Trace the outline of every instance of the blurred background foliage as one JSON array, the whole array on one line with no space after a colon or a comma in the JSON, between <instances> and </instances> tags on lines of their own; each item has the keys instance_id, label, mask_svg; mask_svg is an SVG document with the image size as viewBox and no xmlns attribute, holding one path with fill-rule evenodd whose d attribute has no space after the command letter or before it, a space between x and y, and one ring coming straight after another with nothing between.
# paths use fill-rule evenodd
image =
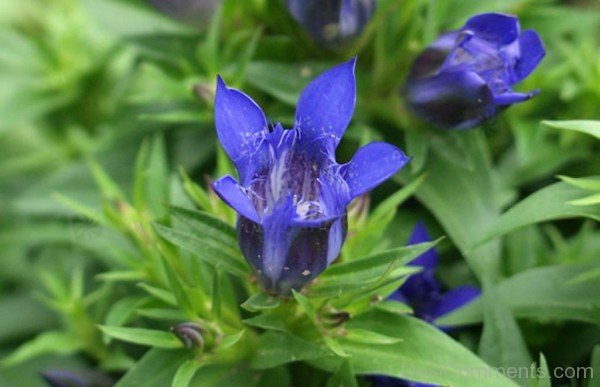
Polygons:
<instances>
[{"instance_id":1,"label":"blurred background foliage","mask_svg":"<svg viewBox=\"0 0 600 387\"><path fill-rule=\"evenodd\" d=\"M43 385L37 373L44 369L103 370L117 376L133 367L144 352L138 347L113 345L96 325L168 326L205 310L218 289L232 309L219 312L230 319L226 336L242 329L237 309L239 289L214 275L214 265L193 259L160 239L151 222L170 227L177 223L167 205L202 209L232 223L234 215L204 188L210 179L232 169L217 146L211 111L216 75L253 96L276 122L293 125L293 107L303 86L324 68L358 54L357 76L359 92L355 117L338 153L344 162L358 146L380 138L396 144L413 157L409 170L372 194L372 209L405 184L417 184L370 220L368 233L348 241L344 255L355 250L365 254L403 245L416 220L425 219L433 234L450 236L438 246L444 257L438 276L449 286L480 282L490 296L446 318L448 324L484 323L484 327L462 331L457 338L493 365L524 364L543 352L551 366L590 365L593 346L597 368L600 337L600 246L599 125L600 113L600 6L596 1L502 0L469 1L379 0L375 14L359 38L342 46L324 48L310 38L277 0L225 1L212 17L170 18L142 0L3 0L0 4L0 317L0 385ZM442 132L417 121L404 107L400 92L413 58L441 32L460 27L473 14L494 11L518 14L524 27L536 29L546 44L547 56L539 68L518 88L542 90L534 100L511 108L483 128L462 132ZM567 204L589 196L586 202Z\"/></svg>"}]
</instances>

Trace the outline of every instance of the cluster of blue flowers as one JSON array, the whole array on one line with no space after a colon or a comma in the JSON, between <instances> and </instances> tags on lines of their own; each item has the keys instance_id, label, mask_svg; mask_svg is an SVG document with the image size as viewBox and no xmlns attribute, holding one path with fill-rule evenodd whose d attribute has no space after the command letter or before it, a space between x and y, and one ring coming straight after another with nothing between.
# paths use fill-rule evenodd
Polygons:
<instances>
[{"instance_id":1,"label":"cluster of blue flowers","mask_svg":"<svg viewBox=\"0 0 600 387\"><path fill-rule=\"evenodd\" d=\"M356 92L354 59L326 71L307 86L299 99L293 128L285 129L279 124L270 124L260 107L244 93L226 86L222 79L218 79L215 103L216 130L221 144L238 169L239 181L230 176L223 177L213 184L214 191L239 214L237 229L240 248L264 290L270 294L289 295L292 290L300 290L328 267L338 256L347 232L346 210L349 202L390 178L410 160L399 148L379 141L360 148L349 164L336 163L335 151L353 114ZM468 20L463 28L442 35L416 59L404 89L407 103L419 117L441 128L464 129L479 125L509 106L532 98L538 92L520 93L512 90L512 86L529 75L545 55L541 40L533 30L521 32L518 20L513 16L493 13L475 16ZM415 316L430 323L469 302L479 295L479 288L463 286L444 293L435 276L438 258L435 250L431 250L409 263L423 268L422 272L410 277L390 298L412 306ZM325 6L313 1L289 1L287 3L291 13L316 40L327 44L356 37L374 11L373 1L327 1L326 12L318 13ZM393 378L375 377L371 380L377 385L426 386ZM429 235L422 224L417 224L408 244L430 241ZM327 25L335 25L335 32L327 35Z\"/></svg>"},{"instance_id":2,"label":"cluster of blue flowers","mask_svg":"<svg viewBox=\"0 0 600 387\"><path fill-rule=\"evenodd\" d=\"M335 150L353 114L356 91L353 59L325 72L306 87L298 103L294 127L286 130L280 124L270 125L260 107L244 93L227 87L222 79L218 79L215 104L216 129L220 142L237 167L240 180L227 175L213 184L215 192L239 214L238 233L241 250L265 290L277 294L288 294L293 289L298 290L311 281L336 259L346 236L346 208L350 201L386 180L406 164L408 159L401 150L387 143L373 143L359 150L350 163L341 165L335 161ZM518 20L512 16L497 14L483 14L469 19L463 28L443 35L416 60L406 86L409 104L418 114L442 127L465 128L480 124L511 104L529 99L537 93L518 93L511 90L512 85L530 74L544 56L544 49L538 35L530 30L520 34ZM439 292L427 278L427 271L420 278L408 280L404 293ZM430 321L445 311L443 304L420 305L415 311L426 310L420 317ZM304 7L289 0L288 5L299 12ZM427 255L421 258L430 271L432 266Z\"/></svg>"}]
</instances>

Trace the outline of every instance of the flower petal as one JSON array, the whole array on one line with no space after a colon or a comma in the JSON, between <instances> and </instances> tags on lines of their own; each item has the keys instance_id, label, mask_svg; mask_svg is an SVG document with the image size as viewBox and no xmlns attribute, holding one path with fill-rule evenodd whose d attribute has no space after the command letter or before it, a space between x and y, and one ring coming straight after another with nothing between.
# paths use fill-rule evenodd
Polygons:
<instances>
[{"instance_id":1,"label":"flower petal","mask_svg":"<svg viewBox=\"0 0 600 387\"><path fill-rule=\"evenodd\" d=\"M513 82L518 82L526 77L534 70L545 55L545 49L539 36L534 30L526 30L519 36L520 56L516 64L515 75L518 78Z\"/></svg>"},{"instance_id":2,"label":"flower petal","mask_svg":"<svg viewBox=\"0 0 600 387\"><path fill-rule=\"evenodd\" d=\"M339 233L345 236L345 219L325 219L321 221L293 221L294 209L290 200L271 214L266 214L261 224L253 222L243 217L239 218L238 229L238 238L242 252L253 268L261 285L267 292L288 295L292 289L299 290L316 277L328 266L328 258L332 251L338 254L344 239L331 234Z\"/></svg>"},{"instance_id":3,"label":"flower petal","mask_svg":"<svg viewBox=\"0 0 600 387\"><path fill-rule=\"evenodd\" d=\"M443 128L454 129L464 129L478 125L494 113L493 94L485 81L474 71L459 71L455 72L445 72L432 77L410 82L407 86L407 98L413 111L423 119Z\"/></svg>"},{"instance_id":4,"label":"flower petal","mask_svg":"<svg viewBox=\"0 0 600 387\"><path fill-rule=\"evenodd\" d=\"M356 88L354 71L356 58L334 67L326 71L310 83L304 90L298 102L296 112L296 127L300 129L303 137L309 141L331 139L327 142L332 146L332 150L336 147L344 133L353 115L356 97Z\"/></svg>"},{"instance_id":5,"label":"flower petal","mask_svg":"<svg viewBox=\"0 0 600 387\"><path fill-rule=\"evenodd\" d=\"M437 252L435 248L432 248L427 251L418 257L414 259L409 263L410 265L419 266L429 270L433 270L437 267L438 261L438 256ZM431 238L423 222L419 221L414 227L408 242L407 245L412 245L421 243L430 242Z\"/></svg>"},{"instance_id":6,"label":"flower petal","mask_svg":"<svg viewBox=\"0 0 600 387\"><path fill-rule=\"evenodd\" d=\"M268 132L268 125L264 114L260 107L247 95L238 90L227 87L221 77L217 77L217 87L215 99L215 121L218 138L223 147L236 166L243 164L247 164L247 158L256 153L260 146L260 144Z\"/></svg>"},{"instance_id":7,"label":"flower petal","mask_svg":"<svg viewBox=\"0 0 600 387\"><path fill-rule=\"evenodd\" d=\"M528 93L509 92L498 95L494 97L494 104L501 106L507 105L511 105L515 103L522 102L531 99L539 93L539 89Z\"/></svg>"},{"instance_id":8,"label":"flower petal","mask_svg":"<svg viewBox=\"0 0 600 387\"><path fill-rule=\"evenodd\" d=\"M435 319L447 314L463 306L472 301L481 294L480 289L474 286L465 285L453 289L443 294L436 307L432 312Z\"/></svg>"},{"instance_id":9,"label":"flower petal","mask_svg":"<svg viewBox=\"0 0 600 387\"><path fill-rule=\"evenodd\" d=\"M356 197L372 189L389 178L407 163L409 159L400 149L390 144L382 142L373 142L359 149L350 162L342 166L341 174L349 186L351 199Z\"/></svg>"},{"instance_id":10,"label":"flower petal","mask_svg":"<svg viewBox=\"0 0 600 387\"><path fill-rule=\"evenodd\" d=\"M505 45L515 41L518 37L520 28L518 18L515 16L497 13L487 13L474 16L467 21L464 27L464 30L471 30L478 36L476 37L501 45Z\"/></svg>"},{"instance_id":11,"label":"flower petal","mask_svg":"<svg viewBox=\"0 0 600 387\"><path fill-rule=\"evenodd\" d=\"M212 187L220 198L241 215L255 222L260 222L260 219L253 203L246 193L233 177L229 176L224 176L212 184Z\"/></svg>"}]
</instances>

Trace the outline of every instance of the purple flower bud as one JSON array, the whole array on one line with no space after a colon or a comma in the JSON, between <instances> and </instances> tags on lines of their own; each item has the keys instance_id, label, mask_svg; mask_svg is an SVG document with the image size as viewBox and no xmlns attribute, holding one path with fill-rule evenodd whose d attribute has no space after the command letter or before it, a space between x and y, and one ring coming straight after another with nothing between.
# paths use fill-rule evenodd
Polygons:
<instances>
[{"instance_id":1,"label":"purple flower bud","mask_svg":"<svg viewBox=\"0 0 600 387\"><path fill-rule=\"evenodd\" d=\"M205 343L204 341L203 334L204 330L199 324L191 322L185 322L177 325L171 328L171 331L179 338L186 348L190 349L195 347L202 349Z\"/></svg>"},{"instance_id":2,"label":"purple flower bud","mask_svg":"<svg viewBox=\"0 0 600 387\"><path fill-rule=\"evenodd\" d=\"M463 129L477 126L512 104L525 101L536 95L538 91L523 93L514 92L511 87L526 77L534 70L545 55L545 51L539 35L531 29L521 33L518 19L514 16L495 13L476 15L469 19L460 30L447 33L441 36L418 57L413 65L405 87L407 101L413 111L423 119L442 128L453 129Z\"/></svg>"},{"instance_id":3,"label":"purple flower bud","mask_svg":"<svg viewBox=\"0 0 600 387\"><path fill-rule=\"evenodd\" d=\"M238 213L238 239L241 250L265 290L277 294L289 294L292 289L299 290L324 270L338 255L346 235L346 208L352 199L363 194L389 178L409 160L400 149L385 143L372 143L360 149L349 163L341 165L335 161L335 150L353 114L356 93L354 71L355 59L328 70L307 86L298 103L294 128L285 131L280 124L270 127L260 107L242 92L227 87L222 79L218 79L215 103L215 117L217 133L222 146L236 165L240 177L239 184L232 176L226 176L213 183L214 191Z\"/></svg>"},{"instance_id":4,"label":"purple flower bud","mask_svg":"<svg viewBox=\"0 0 600 387\"><path fill-rule=\"evenodd\" d=\"M52 387L108 387L113 386L115 381L110 378L110 377L99 372L91 371L86 371L74 372L62 370L48 370L40 372L41 377Z\"/></svg>"},{"instance_id":5,"label":"purple flower bud","mask_svg":"<svg viewBox=\"0 0 600 387\"><path fill-rule=\"evenodd\" d=\"M375 10L375 0L286 0L287 7L293 17L306 31L316 42L328 46L335 46L349 42L360 34L365 26L371 18Z\"/></svg>"},{"instance_id":6,"label":"purple flower bud","mask_svg":"<svg viewBox=\"0 0 600 387\"><path fill-rule=\"evenodd\" d=\"M222 1L223 0L148 0L156 9L169 16L195 26L203 28L207 25L215 11Z\"/></svg>"}]
</instances>

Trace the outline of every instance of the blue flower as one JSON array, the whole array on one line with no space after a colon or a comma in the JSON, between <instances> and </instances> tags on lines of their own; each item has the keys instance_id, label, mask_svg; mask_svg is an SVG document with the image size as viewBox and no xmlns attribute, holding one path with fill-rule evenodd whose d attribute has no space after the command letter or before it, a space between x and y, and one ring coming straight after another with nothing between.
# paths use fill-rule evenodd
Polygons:
<instances>
[{"instance_id":1,"label":"blue flower","mask_svg":"<svg viewBox=\"0 0 600 387\"><path fill-rule=\"evenodd\" d=\"M336 46L348 42L360 34L365 26L371 18L375 10L375 0L286 0L286 4L292 16L307 32L316 42L328 46Z\"/></svg>"},{"instance_id":2,"label":"blue flower","mask_svg":"<svg viewBox=\"0 0 600 387\"><path fill-rule=\"evenodd\" d=\"M527 30L521 33L518 19L514 16L495 13L476 15L469 19L461 30L447 33L441 36L419 56L413 65L406 84L406 96L411 109L423 119L440 127L451 129L462 129L477 126L512 104L525 101L536 95L538 91L523 93L513 92L512 86L528 76L537 66L545 55L545 50L538 34L532 30Z\"/></svg>"},{"instance_id":3,"label":"blue flower","mask_svg":"<svg viewBox=\"0 0 600 387\"><path fill-rule=\"evenodd\" d=\"M408 265L422 267L422 271L409 277L400 288L393 293L390 298L407 304L412 307L416 317L433 324L436 319L457 309L472 301L481 294L477 287L467 285L458 287L446 292L442 292L440 283L435 277L435 273L438 263L438 256L435 249L431 249L412 261ZM435 385L415 382L387 376L369 376L373 387L435 387ZM423 223L418 223L413 230L408 243L410 245L432 241ZM444 331L449 329L437 326Z\"/></svg>"},{"instance_id":4,"label":"blue flower","mask_svg":"<svg viewBox=\"0 0 600 387\"><path fill-rule=\"evenodd\" d=\"M468 285L458 287L446 292L441 291L441 285L434 275L438 264L438 256L435 249L431 249L412 261L407 265L422 267L422 271L409 277L400 288L393 293L390 298L407 304L413 308L415 316L430 323L442 316L469 303L480 294L480 290L476 287ZM427 242L431 239L423 223L418 223L415 227L409 240L409 245Z\"/></svg>"},{"instance_id":5,"label":"blue flower","mask_svg":"<svg viewBox=\"0 0 600 387\"><path fill-rule=\"evenodd\" d=\"M226 176L213 183L214 191L239 214L237 229L240 248L265 290L272 293L287 294L293 289L298 290L322 272L338 255L346 234L346 207L352 199L370 190L390 177L409 161L403 152L390 144L380 142L372 143L359 149L350 163L339 165L335 159L335 150L353 114L356 91L353 60L326 71L305 88L297 105L294 128L286 130L279 124L270 126L259 106L244 93L227 87L221 78L218 79L215 103L215 118L218 137L223 147L236 166L239 176L239 183L230 176Z\"/></svg>"}]
</instances>

